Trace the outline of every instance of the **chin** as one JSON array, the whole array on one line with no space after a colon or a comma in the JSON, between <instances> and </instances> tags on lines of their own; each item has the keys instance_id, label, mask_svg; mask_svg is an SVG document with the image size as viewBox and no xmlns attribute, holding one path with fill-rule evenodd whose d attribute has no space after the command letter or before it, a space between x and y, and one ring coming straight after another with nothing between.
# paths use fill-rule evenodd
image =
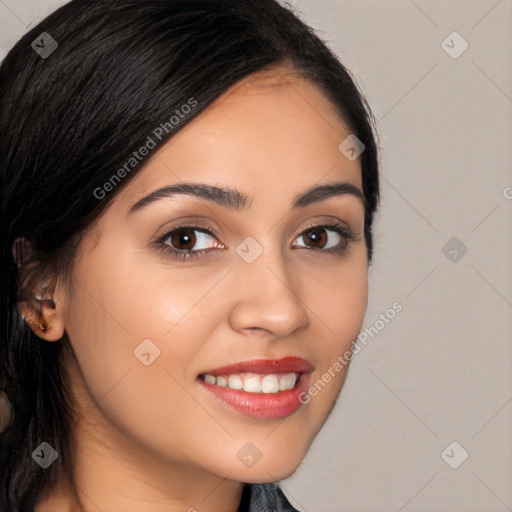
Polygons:
<instances>
[{"instance_id":1,"label":"chin","mask_svg":"<svg viewBox=\"0 0 512 512\"><path fill-rule=\"evenodd\" d=\"M292 455L283 453L273 455L271 460L264 460L263 457L251 467L245 468L237 468L230 477L231 478L242 482L258 484L275 482L283 480L294 474L299 467L303 459L296 454Z\"/></svg>"}]
</instances>

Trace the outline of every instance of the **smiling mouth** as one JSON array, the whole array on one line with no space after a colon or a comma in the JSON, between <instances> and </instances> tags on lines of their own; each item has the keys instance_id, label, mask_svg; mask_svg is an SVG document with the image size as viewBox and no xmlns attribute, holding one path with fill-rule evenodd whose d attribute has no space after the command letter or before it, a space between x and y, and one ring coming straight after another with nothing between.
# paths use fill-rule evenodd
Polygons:
<instances>
[{"instance_id":1,"label":"smiling mouth","mask_svg":"<svg viewBox=\"0 0 512 512\"><path fill-rule=\"evenodd\" d=\"M222 375L200 374L198 378L210 384L223 388L251 393L268 394L272 394L290 390L296 386L302 373L291 372L287 373L263 374L247 372L241 372L239 373Z\"/></svg>"},{"instance_id":2,"label":"smiling mouth","mask_svg":"<svg viewBox=\"0 0 512 512\"><path fill-rule=\"evenodd\" d=\"M197 380L205 391L218 402L231 409L250 417L257 419L274 419L288 416L304 406L301 396L306 394L314 367L309 361L293 356L289 356L281 359L254 359L204 371L198 375Z\"/></svg>"}]
</instances>

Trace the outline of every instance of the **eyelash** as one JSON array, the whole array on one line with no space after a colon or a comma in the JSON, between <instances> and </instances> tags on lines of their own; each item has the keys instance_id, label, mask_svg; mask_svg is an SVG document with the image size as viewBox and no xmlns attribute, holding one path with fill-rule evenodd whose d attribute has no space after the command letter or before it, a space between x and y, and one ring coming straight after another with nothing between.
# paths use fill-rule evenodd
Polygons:
<instances>
[{"instance_id":1,"label":"eyelash","mask_svg":"<svg viewBox=\"0 0 512 512\"><path fill-rule=\"evenodd\" d=\"M185 225L175 227L164 235L153 242L153 246L157 249L162 251L177 260L185 260L191 258L195 258L202 257L203 254L216 249L184 250L173 249L169 244L165 243L174 233L184 230L198 231L206 234L214 238L218 238L211 227L207 226L204 227L200 226ZM353 234L344 226L338 223L328 223L326 224L312 224L302 231L298 238L304 236L308 231L324 229L333 231L341 236L344 242L338 247L327 249L306 248L311 250L336 254L342 256L350 242L359 238Z\"/></svg>"}]
</instances>

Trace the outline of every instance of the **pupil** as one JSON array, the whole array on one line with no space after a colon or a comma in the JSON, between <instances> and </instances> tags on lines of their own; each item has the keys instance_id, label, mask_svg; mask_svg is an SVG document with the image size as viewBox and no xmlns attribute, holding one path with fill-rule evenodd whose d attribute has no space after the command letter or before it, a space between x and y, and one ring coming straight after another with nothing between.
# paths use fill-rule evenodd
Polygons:
<instances>
[{"instance_id":1,"label":"pupil","mask_svg":"<svg viewBox=\"0 0 512 512\"><path fill-rule=\"evenodd\" d=\"M315 230L317 231L310 231L308 235L309 240L314 244L319 242L323 238L325 238L325 236L319 234L319 230Z\"/></svg>"},{"instance_id":2,"label":"pupil","mask_svg":"<svg viewBox=\"0 0 512 512\"><path fill-rule=\"evenodd\" d=\"M195 237L190 233L193 233L193 230L182 230L175 233L173 239L173 245L181 246L186 245L191 247L178 247L181 248L188 249L194 246L195 242Z\"/></svg>"}]
</instances>

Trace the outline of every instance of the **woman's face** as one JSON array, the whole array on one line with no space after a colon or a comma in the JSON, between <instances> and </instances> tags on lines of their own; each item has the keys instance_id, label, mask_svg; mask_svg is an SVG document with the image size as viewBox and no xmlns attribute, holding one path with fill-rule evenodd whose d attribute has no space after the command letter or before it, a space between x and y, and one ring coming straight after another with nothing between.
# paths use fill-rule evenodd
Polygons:
<instances>
[{"instance_id":1,"label":"woman's face","mask_svg":"<svg viewBox=\"0 0 512 512\"><path fill-rule=\"evenodd\" d=\"M98 231L82 241L73 271L73 297L58 289L57 306L65 308L64 325L76 358L66 359L75 399L86 424L127 460L136 453L138 464L170 464L246 482L277 481L290 475L298 466L335 403L347 371L334 364L342 358L361 328L367 301L367 257L363 230L364 222L360 160L349 160L338 148L350 132L333 111L328 101L313 84L283 71L244 80L165 145L117 197L98 222ZM195 189L138 202L163 188L187 183L244 195L244 200L229 199L228 192L193 195ZM256 367L221 368L255 360L268 360ZM327 196L314 188L345 183ZM316 396L297 395L321 380ZM268 362L286 358L290 358L281 366ZM286 391L276 390L293 386L299 373L296 388ZM236 390L241 384L251 391ZM307 193L307 199L294 203Z\"/></svg>"}]
</instances>

